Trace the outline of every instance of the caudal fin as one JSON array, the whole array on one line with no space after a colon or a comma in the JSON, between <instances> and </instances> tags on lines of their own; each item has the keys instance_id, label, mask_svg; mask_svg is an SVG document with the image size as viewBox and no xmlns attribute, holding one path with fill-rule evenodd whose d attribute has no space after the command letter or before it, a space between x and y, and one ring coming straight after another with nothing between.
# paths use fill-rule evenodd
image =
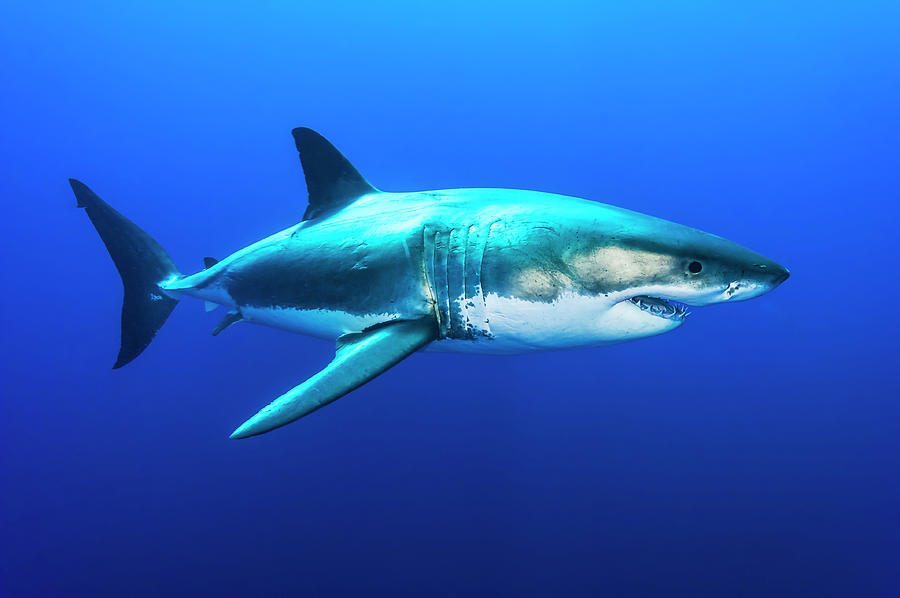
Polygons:
<instances>
[{"instance_id":1,"label":"caudal fin","mask_svg":"<svg viewBox=\"0 0 900 598\"><path fill-rule=\"evenodd\" d=\"M177 268L165 250L149 235L102 200L84 184L74 179L68 179L77 199L77 207L84 208L108 250L121 276L124 288L124 295L121 319L121 347L113 369L120 368L134 359L147 347L179 301L165 294L158 285L179 275Z\"/></svg>"}]
</instances>

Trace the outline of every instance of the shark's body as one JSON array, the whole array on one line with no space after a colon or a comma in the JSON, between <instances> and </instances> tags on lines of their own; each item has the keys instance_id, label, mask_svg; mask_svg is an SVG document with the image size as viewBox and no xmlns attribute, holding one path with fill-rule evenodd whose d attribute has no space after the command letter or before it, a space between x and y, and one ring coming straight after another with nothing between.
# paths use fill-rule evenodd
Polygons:
<instances>
[{"instance_id":1,"label":"shark's body","mask_svg":"<svg viewBox=\"0 0 900 598\"><path fill-rule=\"evenodd\" d=\"M160 246L79 183L72 182L81 206L86 207L122 274L127 294L123 314L123 344L117 367L131 360L146 347L181 295L194 296L231 310L215 332L241 320L338 341L337 357L326 369L272 403L237 430L233 437L251 436L288 423L334 400L418 350L516 353L616 343L666 332L682 324L687 313L681 303L699 305L752 298L773 288L789 276L783 266L724 239L673 223L604 204L559 195L508 189L458 189L409 193L383 193L371 186L328 142L307 128L294 130L310 194L310 205L301 223L239 251L194 275L182 276ZM116 238L124 235L132 241L117 255Z\"/></svg>"}]
</instances>

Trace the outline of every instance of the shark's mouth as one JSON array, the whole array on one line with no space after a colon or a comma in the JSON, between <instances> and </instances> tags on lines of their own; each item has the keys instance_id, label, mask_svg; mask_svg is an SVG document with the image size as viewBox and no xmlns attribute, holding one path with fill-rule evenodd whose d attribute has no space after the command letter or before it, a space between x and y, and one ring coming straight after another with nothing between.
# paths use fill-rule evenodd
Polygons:
<instances>
[{"instance_id":1,"label":"shark's mouth","mask_svg":"<svg viewBox=\"0 0 900 598\"><path fill-rule=\"evenodd\" d=\"M682 321L690 314L686 305L669 299L665 299L643 295L631 297L630 301L642 310L652 315L666 319Z\"/></svg>"}]
</instances>

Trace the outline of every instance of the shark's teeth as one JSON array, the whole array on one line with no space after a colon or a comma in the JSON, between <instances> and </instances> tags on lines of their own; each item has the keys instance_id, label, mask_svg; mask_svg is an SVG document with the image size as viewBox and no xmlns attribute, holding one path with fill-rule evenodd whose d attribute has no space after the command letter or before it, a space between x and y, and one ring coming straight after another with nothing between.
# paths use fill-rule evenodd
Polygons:
<instances>
[{"instance_id":1,"label":"shark's teeth","mask_svg":"<svg viewBox=\"0 0 900 598\"><path fill-rule=\"evenodd\" d=\"M630 298L630 301L640 308L640 309L658 317L675 320L683 320L691 313L687 311L687 306L676 301L641 295Z\"/></svg>"}]
</instances>

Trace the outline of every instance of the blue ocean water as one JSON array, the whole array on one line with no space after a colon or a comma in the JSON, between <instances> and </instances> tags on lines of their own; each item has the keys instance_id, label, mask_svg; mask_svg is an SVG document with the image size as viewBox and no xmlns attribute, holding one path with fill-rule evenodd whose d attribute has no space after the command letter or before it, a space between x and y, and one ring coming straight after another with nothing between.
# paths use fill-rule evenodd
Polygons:
<instances>
[{"instance_id":1,"label":"blue ocean water","mask_svg":"<svg viewBox=\"0 0 900 598\"><path fill-rule=\"evenodd\" d=\"M900 7L892 2L564 3L525 3L7 3L0 24L0 178L3 290L0 306L0 597L91 596L900 596L900 394L896 307L900 170ZM65 181L76 176L159 240L185 272L199 269L202 256L220 257L300 220L307 196L289 130L303 124L324 133L379 188L391 190L492 186L552 191L608 202L720 234L786 264L793 277L774 292L749 302L701 309L671 334L613 347L507 357L419 353L354 393L300 422L259 438L232 442L227 434L264 404L322 367L333 355L331 343L242 324L215 338L208 334L222 316L185 299L144 355L122 370L110 371L118 347L121 288L117 272Z\"/></svg>"}]
</instances>

